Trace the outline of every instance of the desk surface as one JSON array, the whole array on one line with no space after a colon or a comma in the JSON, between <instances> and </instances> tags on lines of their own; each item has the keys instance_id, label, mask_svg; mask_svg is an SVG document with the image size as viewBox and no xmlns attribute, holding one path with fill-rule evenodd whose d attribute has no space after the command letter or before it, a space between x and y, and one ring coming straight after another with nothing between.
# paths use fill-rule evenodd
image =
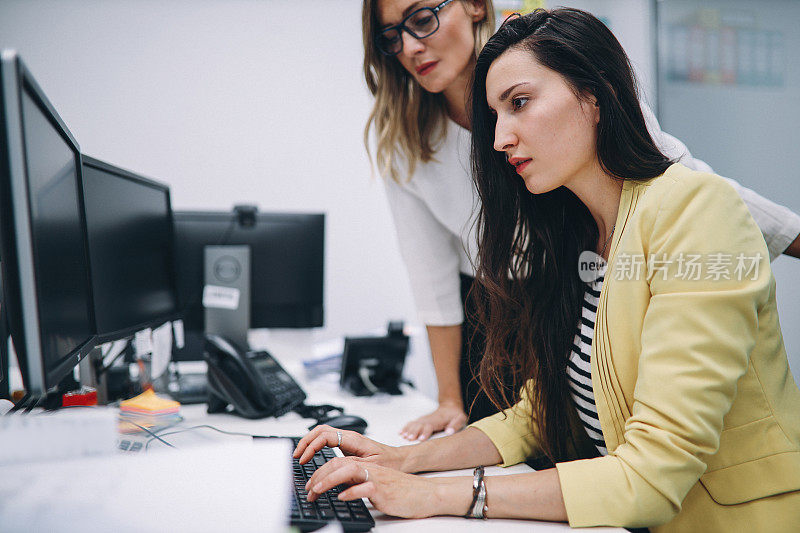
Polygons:
<instances>
[{"instance_id":1,"label":"desk surface","mask_svg":"<svg viewBox=\"0 0 800 533\"><path fill-rule=\"evenodd\" d=\"M402 396L355 397L340 391L337 383L329 381L308 381L305 377L298 359L281 357L279 353L274 353L289 372L295 377L308 394L308 405L327 403L344 407L347 413L363 417L369 424L366 435L381 442L393 445L409 444L397 434L407 421L431 411L436 407L436 403L415 390L407 388ZM493 519L488 521L470 520L459 517L437 517L420 520L400 519L389 517L373 509L377 532L426 531L483 531L499 527L506 531L565 531L570 529L567 524L516 520ZM182 413L185 419L180 427L191 427L196 425L207 424L226 431L254 434L286 436L301 436L307 432L310 421L294 413L286 414L278 419L248 420L225 414L206 414L204 405L182 406ZM172 444L207 439L232 438L209 430L197 430L170 436ZM487 475L503 475L532 471L527 465L523 464L508 468L493 467L487 468ZM471 475L471 469L427 475ZM592 528L592 532L625 531L618 528Z\"/></svg>"},{"instance_id":2,"label":"desk surface","mask_svg":"<svg viewBox=\"0 0 800 533\"><path fill-rule=\"evenodd\" d=\"M267 347L296 379L308 394L307 404L331 404L343 407L347 413L363 417L368 423L367 436L389 445L404 445L409 444L397 434L406 422L431 411L436 407L436 402L416 390L406 387L402 396L355 397L340 390L336 380L308 380L302 368L301 357L309 353L306 349L295 351L259 342L255 344ZM231 436L205 428L182 431L196 426L207 425L228 432L239 432L248 435L300 436L306 433L311 422L292 412L276 419L249 420L229 414L207 414L205 405L187 405L180 408L184 419L178 426L160 433L166 440L178 448L184 449L205 443L216 443L240 440L247 443L253 442L248 436ZM570 529L567 524L533 521L493 519L487 521L469 520L459 517L435 517L422 520L399 519L387 516L373 509L377 532L432 531L484 531L499 527L504 531L566 531ZM487 475L505 475L532 471L527 465L521 464L509 468L487 467ZM471 476L471 469L426 475L460 475ZM591 528L594 532L625 531L618 528ZM148 445L153 451L166 446L154 440Z\"/></svg>"}]
</instances>

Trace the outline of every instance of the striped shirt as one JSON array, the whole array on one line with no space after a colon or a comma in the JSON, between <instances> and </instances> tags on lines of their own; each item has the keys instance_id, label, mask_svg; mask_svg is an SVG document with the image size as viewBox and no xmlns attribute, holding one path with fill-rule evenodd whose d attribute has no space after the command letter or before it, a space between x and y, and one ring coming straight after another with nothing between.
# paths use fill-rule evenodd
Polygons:
<instances>
[{"instance_id":1,"label":"striped shirt","mask_svg":"<svg viewBox=\"0 0 800 533\"><path fill-rule=\"evenodd\" d=\"M602 456L608 455L597 413L591 379L591 348L595 324L597 307L606 268L604 264L596 281L588 283L583 302L581 315L567 367L567 373L571 396L577 409L578 414L591 440Z\"/></svg>"}]
</instances>

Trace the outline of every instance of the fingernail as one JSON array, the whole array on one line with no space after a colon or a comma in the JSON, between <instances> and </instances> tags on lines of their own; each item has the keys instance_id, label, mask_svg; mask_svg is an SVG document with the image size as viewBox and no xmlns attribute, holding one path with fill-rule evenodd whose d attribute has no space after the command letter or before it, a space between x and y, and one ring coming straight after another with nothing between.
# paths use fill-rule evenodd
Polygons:
<instances>
[{"instance_id":1,"label":"fingernail","mask_svg":"<svg viewBox=\"0 0 800 533\"><path fill-rule=\"evenodd\" d=\"M455 430L453 428L449 427L447 429L446 427L445 433L446 435L450 435L454 434Z\"/></svg>"}]
</instances>

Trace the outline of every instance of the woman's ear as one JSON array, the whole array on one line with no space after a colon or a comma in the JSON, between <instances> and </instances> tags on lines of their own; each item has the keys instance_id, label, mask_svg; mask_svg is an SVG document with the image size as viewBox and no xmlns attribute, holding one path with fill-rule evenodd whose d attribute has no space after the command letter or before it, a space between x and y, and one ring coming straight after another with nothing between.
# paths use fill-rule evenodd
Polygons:
<instances>
[{"instance_id":1,"label":"woman's ear","mask_svg":"<svg viewBox=\"0 0 800 533\"><path fill-rule=\"evenodd\" d=\"M465 9L475 23L483 20L486 18L487 10L486 4L484 0L471 0L464 3Z\"/></svg>"},{"instance_id":2,"label":"woman's ear","mask_svg":"<svg viewBox=\"0 0 800 533\"><path fill-rule=\"evenodd\" d=\"M580 98L584 111L595 125L599 124L600 114L600 109L598 100L596 96L590 92L584 91Z\"/></svg>"}]
</instances>

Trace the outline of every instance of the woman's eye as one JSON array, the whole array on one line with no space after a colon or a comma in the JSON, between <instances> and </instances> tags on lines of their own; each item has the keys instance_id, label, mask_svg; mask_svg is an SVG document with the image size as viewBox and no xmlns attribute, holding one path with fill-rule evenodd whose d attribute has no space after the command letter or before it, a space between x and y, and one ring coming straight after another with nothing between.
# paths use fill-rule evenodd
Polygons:
<instances>
[{"instance_id":1,"label":"woman's eye","mask_svg":"<svg viewBox=\"0 0 800 533\"><path fill-rule=\"evenodd\" d=\"M516 97L511 100L512 109L516 111L520 109L525 106L529 99L526 97Z\"/></svg>"},{"instance_id":2,"label":"woman's eye","mask_svg":"<svg viewBox=\"0 0 800 533\"><path fill-rule=\"evenodd\" d=\"M426 26L432 22L433 18L434 17L428 16L424 16L414 21L415 25L420 26Z\"/></svg>"}]
</instances>

